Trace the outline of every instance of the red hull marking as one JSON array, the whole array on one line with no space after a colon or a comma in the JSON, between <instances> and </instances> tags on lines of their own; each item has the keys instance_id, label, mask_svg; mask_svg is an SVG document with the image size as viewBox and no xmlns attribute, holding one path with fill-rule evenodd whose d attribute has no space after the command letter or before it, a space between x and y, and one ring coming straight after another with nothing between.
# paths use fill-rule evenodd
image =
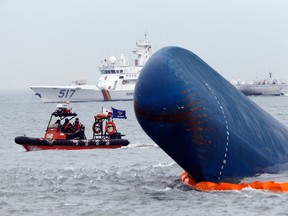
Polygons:
<instances>
[{"instance_id":1,"label":"red hull marking","mask_svg":"<svg viewBox=\"0 0 288 216\"><path fill-rule=\"evenodd\" d=\"M109 91L107 90L103 90L105 89L101 90L102 94L104 98L104 101L111 101L111 97Z\"/></svg>"},{"instance_id":2,"label":"red hull marking","mask_svg":"<svg viewBox=\"0 0 288 216\"><path fill-rule=\"evenodd\" d=\"M22 146L27 150L25 151L30 151L47 150L81 150L98 149L113 149L120 148L123 146L121 145L116 145L98 146L57 146L53 145L49 146L43 146L35 145L23 144Z\"/></svg>"}]
</instances>

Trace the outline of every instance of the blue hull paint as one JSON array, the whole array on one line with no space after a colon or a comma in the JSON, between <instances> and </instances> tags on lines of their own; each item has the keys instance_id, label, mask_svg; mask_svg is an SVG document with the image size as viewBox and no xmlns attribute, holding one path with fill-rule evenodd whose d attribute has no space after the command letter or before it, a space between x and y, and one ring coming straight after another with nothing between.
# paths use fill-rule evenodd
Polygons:
<instances>
[{"instance_id":1,"label":"blue hull paint","mask_svg":"<svg viewBox=\"0 0 288 216\"><path fill-rule=\"evenodd\" d=\"M134 108L137 119L145 132L174 160L197 181L208 181L217 182L222 181L237 183L244 177L253 176L259 173L276 173L288 169L285 165L288 161L288 129L235 88L213 69L197 56L190 51L177 47L167 47L161 49L152 56L145 65L137 82L134 95Z\"/></svg>"}]
</instances>

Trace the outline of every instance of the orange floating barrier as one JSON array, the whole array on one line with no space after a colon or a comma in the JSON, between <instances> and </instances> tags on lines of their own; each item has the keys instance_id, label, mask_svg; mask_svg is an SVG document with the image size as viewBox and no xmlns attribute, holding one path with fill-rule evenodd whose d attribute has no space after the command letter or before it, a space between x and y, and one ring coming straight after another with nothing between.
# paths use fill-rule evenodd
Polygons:
<instances>
[{"instance_id":1,"label":"orange floating barrier","mask_svg":"<svg viewBox=\"0 0 288 216\"><path fill-rule=\"evenodd\" d=\"M185 171L181 173L180 177L184 185L191 187L191 188L196 190L205 192L212 191L218 191L237 190L241 190L245 188L251 188L259 190L265 190L275 192L288 192L288 182L283 182L267 181L263 182L259 181L255 181L250 183L238 183L240 184L222 182L218 183L210 182L195 182L195 180Z\"/></svg>"}]
</instances>

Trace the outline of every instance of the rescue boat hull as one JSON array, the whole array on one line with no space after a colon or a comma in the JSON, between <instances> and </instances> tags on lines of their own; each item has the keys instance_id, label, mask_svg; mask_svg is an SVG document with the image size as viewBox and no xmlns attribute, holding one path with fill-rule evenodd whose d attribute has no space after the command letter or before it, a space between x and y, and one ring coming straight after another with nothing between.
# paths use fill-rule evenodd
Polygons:
<instances>
[{"instance_id":1,"label":"rescue boat hull","mask_svg":"<svg viewBox=\"0 0 288 216\"><path fill-rule=\"evenodd\" d=\"M212 68L192 52L178 47L166 47L156 52L148 61L143 68L136 85L134 96L134 108L137 119L145 132L173 159L191 176L198 182L204 181L219 182L223 181L237 183L243 178L261 173L277 173L288 169L288 129L282 124L266 112L233 86Z\"/></svg>"},{"instance_id":2,"label":"rescue boat hull","mask_svg":"<svg viewBox=\"0 0 288 216\"><path fill-rule=\"evenodd\" d=\"M26 151L47 150L78 150L99 149L111 149L120 148L129 144L129 141L125 139L101 139L77 140L79 139L67 140L52 140L40 138L36 138L23 136L19 136L15 138L15 142L18 144L23 146L26 150Z\"/></svg>"}]
</instances>

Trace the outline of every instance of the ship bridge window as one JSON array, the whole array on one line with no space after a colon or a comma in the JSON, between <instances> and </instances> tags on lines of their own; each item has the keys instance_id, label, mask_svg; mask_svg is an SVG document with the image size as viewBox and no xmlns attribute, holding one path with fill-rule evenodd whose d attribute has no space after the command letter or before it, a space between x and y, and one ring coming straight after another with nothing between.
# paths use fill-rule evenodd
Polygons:
<instances>
[{"instance_id":1,"label":"ship bridge window","mask_svg":"<svg viewBox=\"0 0 288 216\"><path fill-rule=\"evenodd\" d=\"M111 73L116 73L116 71L115 70L111 70Z\"/></svg>"}]
</instances>

